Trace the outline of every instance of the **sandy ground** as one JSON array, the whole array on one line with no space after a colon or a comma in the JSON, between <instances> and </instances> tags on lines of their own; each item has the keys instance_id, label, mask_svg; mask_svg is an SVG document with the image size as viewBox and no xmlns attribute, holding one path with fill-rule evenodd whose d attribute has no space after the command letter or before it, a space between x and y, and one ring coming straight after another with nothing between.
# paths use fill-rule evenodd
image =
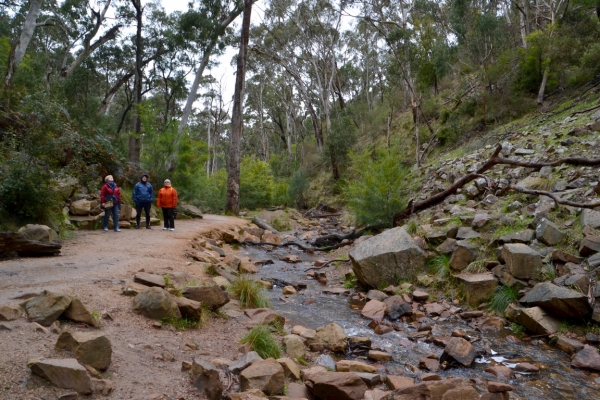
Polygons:
<instances>
[{"instance_id":1,"label":"sandy ground","mask_svg":"<svg viewBox=\"0 0 600 400\"><path fill-rule=\"evenodd\" d=\"M181 361L199 357L209 360L214 357L237 358L240 339L247 330L245 317L224 319L215 317L205 327L181 332L167 328L158 329L152 326L153 321L134 314L131 308L132 298L120 295L124 283L132 279L134 273L143 269L147 272L162 274L171 271L183 271L200 278L205 277L202 267L184 258L185 249L189 247L190 240L211 229L245 225L247 221L231 217L207 215L201 220L176 220L176 231L163 231L160 226L152 229L124 230L120 233L97 231L78 231L73 238L63 242L62 255L57 257L19 259L0 262L0 304L20 302L16 298L27 293L37 293L45 289L60 291L77 296L90 310L97 312L108 311L114 320L102 319L102 330L111 341L113 349L112 364L102 376L113 383L114 389L110 399L202 399L192 386L186 373L181 372ZM54 349L58 334L38 332L24 317L18 320L4 323L12 331L0 331L0 399L37 399L54 400L71 390L53 388L40 379L31 375L26 365L29 359L40 357L53 358L68 358L69 354ZM175 361L164 361L161 354L166 350L175 357ZM89 330L83 325L71 324L71 330ZM198 350L190 350L185 343L197 344ZM84 398L103 398L98 393Z\"/></svg>"}]
</instances>

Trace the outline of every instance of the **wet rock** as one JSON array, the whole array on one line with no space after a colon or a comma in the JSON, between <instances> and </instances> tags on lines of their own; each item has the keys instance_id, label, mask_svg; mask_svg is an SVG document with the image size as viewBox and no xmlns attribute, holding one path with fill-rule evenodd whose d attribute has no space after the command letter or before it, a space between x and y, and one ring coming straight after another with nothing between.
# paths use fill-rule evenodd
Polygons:
<instances>
[{"instance_id":1,"label":"wet rock","mask_svg":"<svg viewBox=\"0 0 600 400\"><path fill-rule=\"evenodd\" d=\"M585 257L590 256L596 253L600 252L600 236L590 235L581 240L579 248L579 254Z\"/></svg>"},{"instance_id":2,"label":"wet rock","mask_svg":"<svg viewBox=\"0 0 600 400\"><path fill-rule=\"evenodd\" d=\"M272 309L268 308L259 308L255 309L246 309L244 312L251 320L254 324L280 324L283 326L285 322L285 318L275 313Z\"/></svg>"},{"instance_id":3,"label":"wet rock","mask_svg":"<svg viewBox=\"0 0 600 400\"><path fill-rule=\"evenodd\" d=\"M384 334L392 332L394 330L392 327L385 325L377 325L374 329L374 333L378 334L379 335L384 335Z\"/></svg>"},{"instance_id":4,"label":"wet rock","mask_svg":"<svg viewBox=\"0 0 600 400\"><path fill-rule=\"evenodd\" d=\"M565 233L561 232L551 221L544 217L537 226L536 229L536 238L541 242L552 247L558 243L565 237Z\"/></svg>"},{"instance_id":5,"label":"wet rock","mask_svg":"<svg viewBox=\"0 0 600 400\"><path fill-rule=\"evenodd\" d=\"M441 381L429 381L394 391L394 400L410 400L425 399L464 400L479 399L479 397L474 397L473 391L469 389L475 390L467 381L456 378L449 378ZM449 392L457 388L467 388L465 391L459 390L458 393L454 392L449 393L448 397L445 397Z\"/></svg>"},{"instance_id":6,"label":"wet rock","mask_svg":"<svg viewBox=\"0 0 600 400\"><path fill-rule=\"evenodd\" d=\"M373 366L359 361L349 360L341 360L336 363L336 372L362 372L376 374L378 370Z\"/></svg>"},{"instance_id":7,"label":"wet rock","mask_svg":"<svg viewBox=\"0 0 600 400\"><path fill-rule=\"evenodd\" d=\"M440 364L446 363L452 363L450 362L455 361L465 366L470 366L473 362L476 356L476 352L472 345L469 342L462 338L455 338L457 337L451 339L447 346L446 346L442 355L440 358Z\"/></svg>"},{"instance_id":8,"label":"wet rock","mask_svg":"<svg viewBox=\"0 0 600 400\"><path fill-rule=\"evenodd\" d=\"M81 322L94 327L99 327L99 323L97 319L93 317L91 312L87 309L79 299L74 296L69 306L63 314L63 317L77 322Z\"/></svg>"},{"instance_id":9,"label":"wet rock","mask_svg":"<svg viewBox=\"0 0 600 400\"><path fill-rule=\"evenodd\" d=\"M92 367L101 371L105 370L110 366L112 354L112 348L110 340L101 332L77 332L63 331L60 335L56 343L56 349L68 349L74 352L76 358L80 363L92 366Z\"/></svg>"},{"instance_id":10,"label":"wet rock","mask_svg":"<svg viewBox=\"0 0 600 400\"><path fill-rule=\"evenodd\" d=\"M33 298L26 303L24 307L28 317L29 321L36 322L44 326L50 326L52 322L58 319L69 306L71 302L71 297L60 293L57 293L44 290L41 294Z\"/></svg>"},{"instance_id":11,"label":"wet rock","mask_svg":"<svg viewBox=\"0 0 600 400\"><path fill-rule=\"evenodd\" d=\"M367 302L361 311L361 315L366 318L376 320L381 320L384 318L386 309L386 304L380 301L376 300L371 300Z\"/></svg>"},{"instance_id":12,"label":"wet rock","mask_svg":"<svg viewBox=\"0 0 600 400\"><path fill-rule=\"evenodd\" d=\"M134 276L134 282L140 283L149 287L159 287L163 288L166 286L164 277L160 275L142 272L138 273Z\"/></svg>"},{"instance_id":13,"label":"wet rock","mask_svg":"<svg viewBox=\"0 0 600 400\"><path fill-rule=\"evenodd\" d=\"M589 226L595 229L600 228L600 211L589 209L583 209L581 213L580 218L581 226Z\"/></svg>"},{"instance_id":14,"label":"wet rock","mask_svg":"<svg viewBox=\"0 0 600 400\"><path fill-rule=\"evenodd\" d=\"M210 400L220 400L223 392L223 385L220 379L218 368L211 363L198 358L193 360L193 361L190 371L191 378L194 386Z\"/></svg>"},{"instance_id":15,"label":"wet rock","mask_svg":"<svg viewBox=\"0 0 600 400\"><path fill-rule=\"evenodd\" d=\"M584 348L584 344L579 341L575 339L568 338L563 336L557 336L554 345L559 349L565 352L570 355L572 355L576 353Z\"/></svg>"},{"instance_id":16,"label":"wet rock","mask_svg":"<svg viewBox=\"0 0 600 400\"><path fill-rule=\"evenodd\" d=\"M526 363L520 363L515 366L515 371L522 372L531 373L535 373L539 372L539 368L536 366L532 364L528 363L524 362Z\"/></svg>"},{"instance_id":17,"label":"wet rock","mask_svg":"<svg viewBox=\"0 0 600 400\"><path fill-rule=\"evenodd\" d=\"M389 296L383 292L378 290L372 289L367 292L366 298L370 300L385 301Z\"/></svg>"},{"instance_id":18,"label":"wet rock","mask_svg":"<svg viewBox=\"0 0 600 400\"><path fill-rule=\"evenodd\" d=\"M458 241L454 250L452 254L450 262L450 266L453 270L457 271L461 271L466 268L469 264L477 259L478 254L477 249L466 241Z\"/></svg>"},{"instance_id":19,"label":"wet rock","mask_svg":"<svg viewBox=\"0 0 600 400\"><path fill-rule=\"evenodd\" d=\"M305 348L304 343L301 337L293 334L289 334L291 335L287 335L282 339L286 349L286 353L292 358L300 359L306 357L306 352Z\"/></svg>"},{"instance_id":20,"label":"wet rock","mask_svg":"<svg viewBox=\"0 0 600 400\"><path fill-rule=\"evenodd\" d=\"M386 307L386 311L387 317L391 320L396 320L405 315L412 315L413 310L410 304L404 301L404 299L400 296L395 295L383 300Z\"/></svg>"},{"instance_id":21,"label":"wet rock","mask_svg":"<svg viewBox=\"0 0 600 400\"><path fill-rule=\"evenodd\" d=\"M520 299L521 303L528 306L539 306L549 311L554 315L561 317L576 318L580 318L588 316L592 311L586 295L567 288L555 285L549 282L543 282L534 286L524 297Z\"/></svg>"},{"instance_id":22,"label":"wet rock","mask_svg":"<svg viewBox=\"0 0 600 400\"><path fill-rule=\"evenodd\" d=\"M325 399L348 400L362 400L367 389L367 386L359 376L354 373L346 372L325 372L320 374L314 374L310 375L309 379L313 384L313 391L315 398Z\"/></svg>"},{"instance_id":23,"label":"wet rock","mask_svg":"<svg viewBox=\"0 0 600 400\"><path fill-rule=\"evenodd\" d=\"M429 299L429 295L427 292L420 290L416 290L412 292L413 300L420 302L423 302Z\"/></svg>"},{"instance_id":24,"label":"wet rock","mask_svg":"<svg viewBox=\"0 0 600 400\"><path fill-rule=\"evenodd\" d=\"M230 300L228 294L217 285L212 285L210 286L188 286L181 291L182 295L187 298L201 303L204 305L210 307L213 311L227 304Z\"/></svg>"},{"instance_id":25,"label":"wet rock","mask_svg":"<svg viewBox=\"0 0 600 400\"><path fill-rule=\"evenodd\" d=\"M344 352L347 346L348 341L348 337L341 326L334 322L326 326L317 328L316 333L315 342L322 343L328 347L335 352Z\"/></svg>"},{"instance_id":26,"label":"wet rock","mask_svg":"<svg viewBox=\"0 0 600 400\"><path fill-rule=\"evenodd\" d=\"M515 243L517 244L504 244L502 250L502 255L510 272L515 278L522 279L535 279L537 276L542 265L541 258L537 252L525 244Z\"/></svg>"},{"instance_id":27,"label":"wet rock","mask_svg":"<svg viewBox=\"0 0 600 400\"><path fill-rule=\"evenodd\" d=\"M406 388L414 385L414 378L406 377L403 376L387 375L385 382L388 387L392 390L397 390Z\"/></svg>"},{"instance_id":28,"label":"wet rock","mask_svg":"<svg viewBox=\"0 0 600 400\"><path fill-rule=\"evenodd\" d=\"M289 358L281 358L276 360L282 367L284 371L285 378L291 378L299 381L301 377L300 370L294 361Z\"/></svg>"},{"instance_id":29,"label":"wet rock","mask_svg":"<svg viewBox=\"0 0 600 400\"><path fill-rule=\"evenodd\" d=\"M514 376L514 372L509 368L505 366L501 365L495 365L497 366L492 366L485 369L484 371L489 373L493 375L500 380L500 381L505 382L509 380Z\"/></svg>"},{"instance_id":30,"label":"wet rock","mask_svg":"<svg viewBox=\"0 0 600 400\"><path fill-rule=\"evenodd\" d=\"M285 384L285 375L283 369L279 363L273 360L266 360L262 361L258 361L252 364L240 373L240 384L242 392L251 389L258 389L266 393L273 394L278 394L282 392Z\"/></svg>"},{"instance_id":31,"label":"wet rock","mask_svg":"<svg viewBox=\"0 0 600 400\"><path fill-rule=\"evenodd\" d=\"M238 360L231 363L229 366L230 371L235 374L239 374L243 370L253 363L259 361L263 360L258 353L254 351L250 351Z\"/></svg>"},{"instance_id":32,"label":"wet rock","mask_svg":"<svg viewBox=\"0 0 600 400\"><path fill-rule=\"evenodd\" d=\"M488 381L488 391L491 393L500 393L504 392L513 391L514 387L508 384L494 381Z\"/></svg>"},{"instance_id":33,"label":"wet rock","mask_svg":"<svg viewBox=\"0 0 600 400\"><path fill-rule=\"evenodd\" d=\"M297 263L303 261L296 255L287 255L282 257L281 256L280 260L289 263Z\"/></svg>"},{"instance_id":34,"label":"wet rock","mask_svg":"<svg viewBox=\"0 0 600 400\"><path fill-rule=\"evenodd\" d=\"M571 362L571 366L575 368L586 369L600 371L600 354L595 347L588 345L584 345L584 348L574 355Z\"/></svg>"},{"instance_id":35,"label":"wet rock","mask_svg":"<svg viewBox=\"0 0 600 400\"><path fill-rule=\"evenodd\" d=\"M433 381L441 381L442 379L442 377L440 375L432 373L425 373L421 375L420 374L420 379L422 382Z\"/></svg>"},{"instance_id":36,"label":"wet rock","mask_svg":"<svg viewBox=\"0 0 600 400\"><path fill-rule=\"evenodd\" d=\"M376 287L383 283L387 285L394 283L398 275L408 279L424 269L426 255L406 231L404 227L392 228L357 245L350 251L349 256L352 262L352 268L359 281L363 284L370 287Z\"/></svg>"},{"instance_id":37,"label":"wet rock","mask_svg":"<svg viewBox=\"0 0 600 400\"><path fill-rule=\"evenodd\" d=\"M372 387L376 385L381 382L381 375L375 373L355 372L354 373L362 379L364 383L365 383L370 387Z\"/></svg>"},{"instance_id":38,"label":"wet rock","mask_svg":"<svg viewBox=\"0 0 600 400\"><path fill-rule=\"evenodd\" d=\"M200 320L202 313L202 303L183 297L172 296L173 299L177 305L182 316L190 318L196 320Z\"/></svg>"},{"instance_id":39,"label":"wet rock","mask_svg":"<svg viewBox=\"0 0 600 400\"><path fill-rule=\"evenodd\" d=\"M59 388L72 389L81 394L88 394L92 393L92 383L85 368L74 359L43 359L41 360L33 360L28 362L28 366L31 370L33 374L40 376Z\"/></svg>"},{"instance_id":40,"label":"wet rock","mask_svg":"<svg viewBox=\"0 0 600 400\"><path fill-rule=\"evenodd\" d=\"M133 301L133 311L148 318L154 319L171 318L181 319L181 315L177 303L173 300L173 296L163 289L158 287L151 287L135 297Z\"/></svg>"},{"instance_id":41,"label":"wet rock","mask_svg":"<svg viewBox=\"0 0 600 400\"><path fill-rule=\"evenodd\" d=\"M23 309L19 305L15 304L6 304L4 305L0 305L0 321L11 321L19 319L23 314Z\"/></svg>"},{"instance_id":42,"label":"wet rock","mask_svg":"<svg viewBox=\"0 0 600 400\"><path fill-rule=\"evenodd\" d=\"M495 290L498 285L497 279L490 273L481 273L479 274L461 274L455 276L458 280L465 294L467 303L475 308L477 306L482 302L489 299L493 296Z\"/></svg>"},{"instance_id":43,"label":"wet rock","mask_svg":"<svg viewBox=\"0 0 600 400\"><path fill-rule=\"evenodd\" d=\"M389 362L393 361L393 356L390 354L386 352L377 350L369 350L368 355L368 359L373 361L380 362Z\"/></svg>"},{"instance_id":44,"label":"wet rock","mask_svg":"<svg viewBox=\"0 0 600 400\"><path fill-rule=\"evenodd\" d=\"M364 396L364 400L390 400L392 399L391 394L393 392L387 391L386 391L375 388L375 389L366 391Z\"/></svg>"}]
</instances>

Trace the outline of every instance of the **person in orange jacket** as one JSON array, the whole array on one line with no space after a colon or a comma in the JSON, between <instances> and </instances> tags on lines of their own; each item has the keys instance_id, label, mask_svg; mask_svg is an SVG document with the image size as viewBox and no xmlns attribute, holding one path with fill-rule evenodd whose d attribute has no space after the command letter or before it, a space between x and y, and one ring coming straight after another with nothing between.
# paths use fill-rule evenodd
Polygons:
<instances>
[{"instance_id":1,"label":"person in orange jacket","mask_svg":"<svg viewBox=\"0 0 600 400\"><path fill-rule=\"evenodd\" d=\"M164 187L160 189L158 194L157 201L157 206L161 208L163 213L164 225L163 230L167 230L174 231L175 210L178 203L178 195L176 190L171 186L171 182L169 179L165 179L164 183Z\"/></svg>"}]
</instances>

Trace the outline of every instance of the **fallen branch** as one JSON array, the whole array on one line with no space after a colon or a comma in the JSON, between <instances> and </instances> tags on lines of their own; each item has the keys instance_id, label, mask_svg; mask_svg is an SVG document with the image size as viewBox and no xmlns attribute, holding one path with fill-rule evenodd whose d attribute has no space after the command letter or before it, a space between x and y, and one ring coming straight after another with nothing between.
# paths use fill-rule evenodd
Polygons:
<instances>
[{"instance_id":1,"label":"fallen branch","mask_svg":"<svg viewBox=\"0 0 600 400\"><path fill-rule=\"evenodd\" d=\"M255 216L254 218L253 216L252 222L256 225L261 228L269 231L275 234L276 234L280 233L274 228L268 224L263 220L260 218Z\"/></svg>"},{"instance_id":2,"label":"fallen branch","mask_svg":"<svg viewBox=\"0 0 600 400\"><path fill-rule=\"evenodd\" d=\"M600 108L600 105L596 105L596 106L591 107L583 110L581 111L573 112L571 115L570 113L570 117L572 117L578 114L582 114ZM594 85L597 86L598 84Z\"/></svg>"},{"instance_id":3,"label":"fallen branch","mask_svg":"<svg viewBox=\"0 0 600 400\"><path fill-rule=\"evenodd\" d=\"M351 261L348 259L332 259L334 260L330 260L321 265L317 267L313 267L303 270L306 272L314 269L315 270L321 269L334 262L346 262Z\"/></svg>"},{"instance_id":4,"label":"fallen branch","mask_svg":"<svg viewBox=\"0 0 600 400\"><path fill-rule=\"evenodd\" d=\"M554 200L557 204L566 205L574 207L584 208L588 208L592 209L600 206L600 202L590 203L581 203L563 199L556 195L550 192L538 190L526 189L521 187L510 185L509 189L522 193L526 194L542 196L546 196Z\"/></svg>"},{"instance_id":5,"label":"fallen branch","mask_svg":"<svg viewBox=\"0 0 600 400\"><path fill-rule=\"evenodd\" d=\"M498 146L487 162L474 172L466 175L459 179L447 189L418 203L413 203L412 199L404 210L394 215L393 222L397 225L402 221L410 217L413 213L424 210L440 203L446 198L454 193L468 183L483 175L482 174L497 165L512 165L535 169L536 170L546 166L556 166L566 164L580 166L600 166L600 158L591 159L576 157L569 157L547 162L529 162L499 157L500 152L502 148ZM578 207L583 207L580 203L573 203ZM592 205L584 207L591 208L599 205ZM530 193L540 195L543 193ZM558 203L561 204L568 204L568 203ZM560 199L563 202L567 201Z\"/></svg>"}]
</instances>

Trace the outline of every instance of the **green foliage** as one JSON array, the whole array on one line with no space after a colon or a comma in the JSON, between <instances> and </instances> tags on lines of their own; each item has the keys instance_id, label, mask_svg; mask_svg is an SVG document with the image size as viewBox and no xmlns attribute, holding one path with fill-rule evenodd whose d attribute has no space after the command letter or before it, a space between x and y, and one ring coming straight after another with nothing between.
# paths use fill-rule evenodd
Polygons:
<instances>
[{"instance_id":1,"label":"green foliage","mask_svg":"<svg viewBox=\"0 0 600 400\"><path fill-rule=\"evenodd\" d=\"M356 135L356 127L349 116L343 116L335 121L333 122L330 133L326 137L326 141L324 149L324 157L331 163L334 179L339 179L343 171L347 166L350 160L349 155L350 151L353 147Z\"/></svg>"},{"instance_id":2,"label":"green foliage","mask_svg":"<svg viewBox=\"0 0 600 400\"><path fill-rule=\"evenodd\" d=\"M471 262L463 271L463 272L472 274L479 273L487 272L487 270L484 265L484 260L478 260Z\"/></svg>"},{"instance_id":3,"label":"green foliage","mask_svg":"<svg viewBox=\"0 0 600 400\"><path fill-rule=\"evenodd\" d=\"M269 164L251 157L246 157L241 161L240 184L240 206L251 210L270 206L272 201L274 182L272 173Z\"/></svg>"},{"instance_id":4,"label":"green foliage","mask_svg":"<svg viewBox=\"0 0 600 400\"><path fill-rule=\"evenodd\" d=\"M285 231L289 231L291 228L291 224L290 220L289 215L285 214L280 215L276 216L270 220L270 225L277 230L282 232Z\"/></svg>"},{"instance_id":5,"label":"green foliage","mask_svg":"<svg viewBox=\"0 0 600 400\"><path fill-rule=\"evenodd\" d=\"M222 212L225 208L226 200L227 178L227 172L224 168L217 171L213 176L208 177L204 174L198 178L198 187L201 189L196 198L201 208L214 213Z\"/></svg>"},{"instance_id":6,"label":"green foliage","mask_svg":"<svg viewBox=\"0 0 600 400\"><path fill-rule=\"evenodd\" d=\"M415 235L416 234L419 227L418 223L414 220L410 220L405 226L407 233L411 235Z\"/></svg>"},{"instance_id":7,"label":"green foliage","mask_svg":"<svg viewBox=\"0 0 600 400\"><path fill-rule=\"evenodd\" d=\"M436 278L441 281L446 281L451 278L452 272L450 266L450 256L445 254L440 254L431 258L427 261L427 265L429 273L436 275Z\"/></svg>"},{"instance_id":8,"label":"green foliage","mask_svg":"<svg viewBox=\"0 0 600 400\"><path fill-rule=\"evenodd\" d=\"M233 297L239 300L241 308L270 308L270 303L268 299L263 286L259 283L242 275L238 279L231 283L227 290Z\"/></svg>"},{"instance_id":9,"label":"green foliage","mask_svg":"<svg viewBox=\"0 0 600 400\"><path fill-rule=\"evenodd\" d=\"M253 327L240 341L241 344L249 343L252 350L256 351L263 359L272 358L277 359L281 357L281 347L271 332L268 326L264 324L258 324Z\"/></svg>"},{"instance_id":10,"label":"green foliage","mask_svg":"<svg viewBox=\"0 0 600 400\"><path fill-rule=\"evenodd\" d=\"M178 330L183 331L196 328L202 325L200 320L196 320L188 317L185 317L180 319L174 318L163 318L158 321L164 326L172 326Z\"/></svg>"},{"instance_id":11,"label":"green foliage","mask_svg":"<svg viewBox=\"0 0 600 400\"><path fill-rule=\"evenodd\" d=\"M296 170L292 175L289 180L288 192L288 196L298 209L302 209L306 207L306 195L309 185L307 178L301 170Z\"/></svg>"},{"instance_id":12,"label":"green foliage","mask_svg":"<svg viewBox=\"0 0 600 400\"><path fill-rule=\"evenodd\" d=\"M409 172L398 161L394 155L385 155L374 161L364 156L353 156L353 169L357 177L350 181L344 191L349 208L353 211L357 223L361 225L374 225L391 226L393 214L400 211L405 207L407 190L406 185L406 176Z\"/></svg>"},{"instance_id":13,"label":"green foliage","mask_svg":"<svg viewBox=\"0 0 600 400\"><path fill-rule=\"evenodd\" d=\"M514 322L511 322L509 326L510 330L513 332L515 336L520 337L518 336L522 336L525 334L526 330L524 326Z\"/></svg>"},{"instance_id":14,"label":"green foliage","mask_svg":"<svg viewBox=\"0 0 600 400\"><path fill-rule=\"evenodd\" d=\"M358 280L356 276L352 273L349 273L345 275L344 280L344 288L348 289L355 288L358 284Z\"/></svg>"},{"instance_id":15,"label":"green foliage","mask_svg":"<svg viewBox=\"0 0 600 400\"><path fill-rule=\"evenodd\" d=\"M489 304L489 309L493 311L499 315L503 315L506 308L510 304L518 300L518 291L516 287L502 286L497 287L491 300Z\"/></svg>"}]
</instances>

